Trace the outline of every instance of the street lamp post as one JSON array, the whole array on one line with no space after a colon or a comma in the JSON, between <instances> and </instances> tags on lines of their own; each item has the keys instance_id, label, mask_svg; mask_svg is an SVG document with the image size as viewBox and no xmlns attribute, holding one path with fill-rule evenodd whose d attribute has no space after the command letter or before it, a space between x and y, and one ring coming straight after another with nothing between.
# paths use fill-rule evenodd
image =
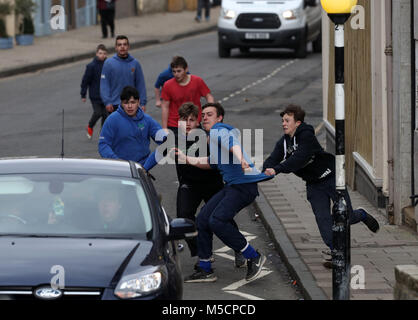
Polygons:
<instances>
[{"instance_id":1,"label":"street lamp post","mask_svg":"<svg viewBox=\"0 0 418 320\"><path fill-rule=\"evenodd\" d=\"M333 290L333 300L349 300L350 294L350 233L349 210L345 198L346 192L345 171L345 108L344 85L344 25L351 15L351 9L357 4L357 0L321 0L322 7L327 13L329 17L335 25L335 127L336 165L335 171L336 179L336 189L337 197L333 207L333 241L332 260L333 270L332 274Z\"/></svg>"}]
</instances>

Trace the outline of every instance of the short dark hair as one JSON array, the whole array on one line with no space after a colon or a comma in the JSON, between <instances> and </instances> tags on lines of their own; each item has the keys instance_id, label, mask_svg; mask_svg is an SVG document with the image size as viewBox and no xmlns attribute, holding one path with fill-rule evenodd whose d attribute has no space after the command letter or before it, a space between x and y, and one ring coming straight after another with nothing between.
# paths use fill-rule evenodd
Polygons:
<instances>
[{"instance_id":1,"label":"short dark hair","mask_svg":"<svg viewBox=\"0 0 418 320\"><path fill-rule=\"evenodd\" d=\"M128 101L132 96L135 100L139 100L139 95L138 91L135 87L129 86L125 86L127 87L124 87L120 95L120 100L123 101Z\"/></svg>"},{"instance_id":2,"label":"short dark hair","mask_svg":"<svg viewBox=\"0 0 418 320\"><path fill-rule=\"evenodd\" d=\"M221 104L217 102L213 102L215 103L206 103L206 104L202 106L202 110L203 110L208 107L212 107L216 108L217 112L217 117L222 116L222 122L225 114L225 111Z\"/></svg>"},{"instance_id":3,"label":"short dark hair","mask_svg":"<svg viewBox=\"0 0 418 320\"><path fill-rule=\"evenodd\" d=\"M105 45L103 44L99 44L96 49L96 53L100 50L106 51L106 52L108 51Z\"/></svg>"},{"instance_id":4,"label":"short dark hair","mask_svg":"<svg viewBox=\"0 0 418 320\"><path fill-rule=\"evenodd\" d=\"M199 109L196 105L191 102L187 102L183 104L182 104L180 108L179 107L178 112L180 119L184 119L187 118L192 115L198 118L199 114Z\"/></svg>"},{"instance_id":5,"label":"short dark hair","mask_svg":"<svg viewBox=\"0 0 418 320\"><path fill-rule=\"evenodd\" d=\"M289 104L285 109L285 110L280 113L281 118L282 117L286 114L291 115L293 115L295 122L298 121L304 122L305 114L305 112L300 106L292 104Z\"/></svg>"},{"instance_id":6,"label":"short dark hair","mask_svg":"<svg viewBox=\"0 0 418 320\"><path fill-rule=\"evenodd\" d=\"M181 67L181 68L185 69L189 66L188 65L186 61L183 57L179 56L174 56L176 57L173 57L171 64L170 63L171 68Z\"/></svg>"},{"instance_id":7,"label":"short dark hair","mask_svg":"<svg viewBox=\"0 0 418 320\"><path fill-rule=\"evenodd\" d=\"M128 43L129 46L129 40L127 36L123 35L118 35L115 40L115 44L117 44L117 41L120 40L124 40L126 39Z\"/></svg>"}]
</instances>

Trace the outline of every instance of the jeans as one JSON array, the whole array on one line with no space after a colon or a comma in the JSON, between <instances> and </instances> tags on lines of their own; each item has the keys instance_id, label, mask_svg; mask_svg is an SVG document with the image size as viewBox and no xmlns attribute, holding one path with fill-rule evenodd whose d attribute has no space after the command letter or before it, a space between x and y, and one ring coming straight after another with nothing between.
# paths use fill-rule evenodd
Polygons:
<instances>
[{"instance_id":1,"label":"jeans","mask_svg":"<svg viewBox=\"0 0 418 320\"><path fill-rule=\"evenodd\" d=\"M202 10L204 7L205 11L205 18L208 19L209 19L210 15L210 9L211 3L210 5L210 0L198 0L197 14L197 18L200 20L202 16Z\"/></svg>"},{"instance_id":2,"label":"jeans","mask_svg":"<svg viewBox=\"0 0 418 320\"><path fill-rule=\"evenodd\" d=\"M307 198L312 207L321 236L325 244L330 248L332 248L333 232L332 230L333 220L331 212L330 200L335 202L337 198L335 183L335 177L329 177L323 181L307 184ZM350 224L355 224L362 221L362 214L360 210L352 210L351 201L347 191L344 198L346 200L348 211L351 212L350 217Z\"/></svg>"},{"instance_id":3,"label":"jeans","mask_svg":"<svg viewBox=\"0 0 418 320\"><path fill-rule=\"evenodd\" d=\"M223 184L215 185L193 185L183 184L179 186L177 194L177 218L186 218L195 221L196 212L199 206L202 201L208 203L211 198L223 188ZM185 239L189 247L192 257L197 255L197 237L189 239Z\"/></svg>"},{"instance_id":4,"label":"jeans","mask_svg":"<svg viewBox=\"0 0 418 320\"><path fill-rule=\"evenodd\" d=\"M91 128L93 128L98 120L99 119L101 118L101 124L103 127L104 122L106 119L108 115L108 114L103 103L93 103L92 101L93 113L89 121L88 126Z\"/></svg>"},{"instance_id":5,"label":"jeans","mask_svg":"<svg viewBox=\"0 0 418 320\"><path fill-rule=\"evenodd\" d=\"M199 258L204 260L209 259L212 254L213 244L213 233L226 245L236 251L241 251L247 245L247 241L236 226L234 219L235 215L247 206L253 202L258 195L258 188L256 183L247 183L249 184L227 185L220 191L210 199L202 209L197 217L198 241L198 254Z\"/></svg>"}]
</instances>

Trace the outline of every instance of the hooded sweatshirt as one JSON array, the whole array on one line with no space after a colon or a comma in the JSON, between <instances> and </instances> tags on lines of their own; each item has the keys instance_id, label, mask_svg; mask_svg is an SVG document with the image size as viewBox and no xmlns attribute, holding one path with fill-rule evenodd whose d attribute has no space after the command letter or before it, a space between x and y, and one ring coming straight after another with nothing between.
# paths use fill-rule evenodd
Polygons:
<instances>
[{"instance_id":1,"label":"hooded sweatshirt","mask_svg":"<svg viewBox=\"0 0 418 320\"><path fill-rule=\"evenodd\" d=\"M156 134L161 128L160 124L147 114L144 114L141 108L139 108L135 117L129 117L120 105L115 113L114 111L106 120L102 128L98 146L100 155L104 158L130 160L144 164L150 152L150 141L151 137L155 141Z\"/></svg>"},{"instance_id":2,"label":"hooded sweatshirt","mask_svg":"<svg viewBox=\"0 0 418 320\"><path fill-rule=\"evenodd\" d=\"M325 178L333 176L335 172L335 157L331 154L325 152L319 143L315 135L314 128L310 125L302 122L292 138L288 135L284 135L276 144L274 150L266 160L263 165L263 171L268 168L273 168L277 173L293 173L300 177L308 183L315 183Z\"/></svg>"},{"instance_id":3,"label":"hooded sweatshirt","mask_svg":"<svg viewBox=\"0 0 418 320\"><path fill-rule=\"evenodd\" d=\"M103 66L100 84L100 94L104 104L107 105L120 105L120 94L125 86L133 86L139 91L140 105L145 106L147 102L146 90L144 77L141 66L138 61L129 54L127 58L123 59L116 54L114 56L106 60Z\"/></svg>"},{"instance_id":4,"label":"hooded sweatshirt","mask_svg":"<svg viewBox=\"0 0 418 320\"><path fill-rule=\"evenodd\" d=\"M249 164L251 169L244 173L241 166L240 162L235 158L230 150L235 144L242 148L239 139L239 130L227 124L221 123L217 123L210 129L210 144L209 142L210 152L209 161L212 168L219 170L224 180L227 185L232 185L250 183L254 183L274 178L269 176L268 176L256 169L246 153L243 151L244 158Z\"/></svg>"}]
</instances>

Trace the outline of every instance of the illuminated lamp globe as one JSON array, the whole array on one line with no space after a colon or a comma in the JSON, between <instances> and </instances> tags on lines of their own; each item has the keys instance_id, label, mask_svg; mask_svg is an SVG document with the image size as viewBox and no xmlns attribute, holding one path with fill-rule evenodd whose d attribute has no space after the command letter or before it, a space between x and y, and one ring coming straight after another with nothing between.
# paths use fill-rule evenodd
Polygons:
<instances>
[{"instance_id":1,"label":"illuminated lamp globe","mask_svg":"<svg viewBox=\"0 0 418 320\"><path fill-rule=\"evenodd\" d=\"M357 0L321 0L321 4L324 10L329 14L350 14L353 7L357 5Z\"/></svg>"}]
</instances>

